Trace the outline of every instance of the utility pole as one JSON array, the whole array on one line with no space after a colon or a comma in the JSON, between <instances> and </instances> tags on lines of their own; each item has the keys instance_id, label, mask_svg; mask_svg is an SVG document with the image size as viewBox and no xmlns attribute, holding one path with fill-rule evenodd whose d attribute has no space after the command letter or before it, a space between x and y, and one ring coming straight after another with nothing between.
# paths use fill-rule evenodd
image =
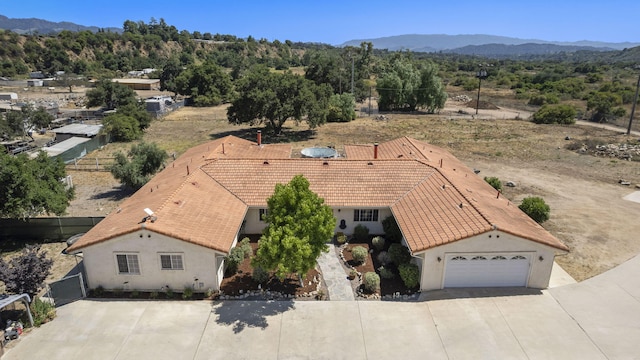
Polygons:
<instances>
[{"instance_id":1,"label":"utility pole","mask_svg":"<svg viewBox=\"0 0 640 360\"><path fill-rule=\"evenodd\" d=\"M351 73L351 94L354 95L354 57L351 57L352 62Z\"/></svg>"},{"instance_id":2,"label":"utility pole","mask_svg":"<svg viewBox=\"0 0 640 360\"><path fill-rule=\"evenodd\" d=\"M480 95L481 83L482 79L486 79L488 75L486 70L483 69L481 64L480 66L481 66L480 70L476 73L476 76L479 80L478 90L477 97L476 110L475 114L478 115L479 103Z\"/></svg>"},{"instance_id":3,"label":"utility pole","mask_svg":"<svg viewBox=\"0 0 640 360\"><path fill-rule=\"evenodd\" d=\"M639 73L637 85L631 112L630 118L626 135L630 135L632 126L632 123L635 111L636 105L638 101L638 95L640 87L640 75ZM640 68L640 66L636 66L636 68Z\"/></svg>"}]
</instances>

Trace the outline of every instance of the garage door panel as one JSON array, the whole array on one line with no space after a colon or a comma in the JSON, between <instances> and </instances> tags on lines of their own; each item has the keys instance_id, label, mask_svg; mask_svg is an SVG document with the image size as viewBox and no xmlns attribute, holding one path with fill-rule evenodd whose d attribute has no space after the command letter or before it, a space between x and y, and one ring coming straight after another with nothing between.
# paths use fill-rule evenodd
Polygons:
<instances>
[{"instance_id":1,"label":"garage door panel","mask_svg":"<svg viewBox=\"0 0 640 360\"><path fill-rule=\"evenodd\" d=\"M467 255L451 255L446 257L444 287L493 287L526 286L529 274L529 258L521 255L505 254L471 254Z\"/></svg>"}]
</instances>

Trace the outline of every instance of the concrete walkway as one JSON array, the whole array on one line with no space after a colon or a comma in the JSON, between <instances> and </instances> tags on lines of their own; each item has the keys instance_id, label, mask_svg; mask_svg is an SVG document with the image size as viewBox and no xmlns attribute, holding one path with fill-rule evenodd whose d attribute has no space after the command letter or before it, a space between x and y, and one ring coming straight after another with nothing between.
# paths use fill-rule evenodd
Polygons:
<instances>
[{"instance_id":1,"label":"concrete walkway","mask_svg":"<svg viewBox=\"0 0 640 360\"><path fill-rule=\"evenodd\" d=\"M355 299L351 285L343 268L336 254L336 250L334 244L329 244L329 252L320 254L321 255L317 262L321 269L323 277L328 289L328 293L330 301L354 301Z\"/></svg>"}]
</instances>

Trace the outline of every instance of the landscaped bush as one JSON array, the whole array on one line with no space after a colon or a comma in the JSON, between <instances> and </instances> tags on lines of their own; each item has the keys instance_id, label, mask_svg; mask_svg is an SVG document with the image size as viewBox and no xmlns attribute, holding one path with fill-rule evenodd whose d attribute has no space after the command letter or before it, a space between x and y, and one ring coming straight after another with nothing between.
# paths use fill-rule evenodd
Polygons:
<instances>
[{"instance_id":1,"label":"landscaped bush","mask_svg":"<svg viewBox=\"0 0 640 360\"><path fill-rule=\"evenodd\" d=\"M336 235L336 240L339 245L345 244L347 240L347 236L344 233L340 232Z\"/></svg>"},{"instance_id":2,"label":"landscaped bush","mask_svg":"<svg viewBox=\"0 0 640 360\"><path fill-rule=\"evenodd\" d=\"M519 208L535 221L541 223L549 219L550 208L541 197L526 197L519 206Z\"/></svg>"},{"instance_id":3,"label":"landscaped bush","mask_svg":"<svg viewBox=\"0 0 640 360\"><path fill-rule=\"evenodd\" d=\"M385 266L380 266L378 269L379 274L380 272L380 277L383 279L392 279L395 275L393 271L389 269L384 267Z\"/></svg>"},{"instance_id":4,"label":"landscaped bush","mask_svg":"<svg viewBox=\"0 0 640 360\"><path fill-rule=\"evenodd\" d=\"M257 282L261 284L263 284L267 282L269 278L269 273L261 267L260 266L256 266L253 270L252 275L252 279Z\"/></svg>"},{"instance_id":5,"label":"landscaped bush","mask_svg":"<svg viewBox=\"0 0 640 360\"><path fill-rule=\"evenodd\" d=\"M43 324L54 319L56 315L55 306L49 302L42 301L41 299L36 297L33 301L30 306L35 327L38 327Z\"/></svg>"},{"instance_id":6,"label":"landscaped bush","mask_svg":"<svg viewBox=\"0 0 640 360\"><path fill-rule=\"evenodd\" d=\"M389 255L392 262L398 266L402 264L409 263L411 257L408 249L404 246L400 244L392 244L389 248Z\"/></svg>"},{"instance_id":7,"label":"landscaped bush","mask_svg":"<svg viewBox=\"0 0 640 360\"><path fill-rule=\"evenodd\" d=\"M253 255L253 251L250 244L250 239L246 237L240 241L240 248L243 250L244 254L244 259L249 258Z\"/></svg>"},{"instance_id":8,"label":"landscaped bush","mask_svg":"<svg viewBox=\"0 0 640 360\"><path fill-rule=\"evenodd\" d=\"M239 265L245 258L245 251L240 247L235 247L231 249L230 254L226 258L226 266L227 264L226 272L229 276L236 273Z\"/></svg>"},{"instance_id":9,"label":"landscaped bush","mask_svg":"<svg viewBox=\"0 0 640 360\"><path fill-rule=\"evenodd\" d=\"M383 251L379 253L377 257L378 261L383 265L386 265L390 263L391 261L391 259L389 253L385 251Z\"/></svg>"},{"instance_id":10,"label":"landscaped bush","mask_svg":"<svg viewBox=\"0 0 640 360\"><path fill-rule=\"evenodd\" d=\"M174 294L173 290L168 286L165 289L165 294L166 298L170 299L173 298Z\"/></svg>"},{"instance_id":11,"label":"landscaped bush","mask_svg":"<svg viewBox=\"0 0 640 360\"><path fill-rule=\"evenodd\" d=\"M502 185L500 179L496 177L484 177L484 180L491 185L494 189L499 190L503 189L502 188Z\"/></svg>"},{"instance_id":12,"label":"landscaped bush","mask_svg":"<svg viewBox=\"0 0 640 360\"><path fill-rule=\"evenodd\" d=\"M354 232L353 235L356 240L360 242L363 242L367 240L369 235L369 229L365 226L361 224L359 224L354 228Z\"/></svg>"},{"instance_id":13,"label":"landscaped bush","mask_svg":"<svg viewBox=\"0 0 640 360\"><path fill-rule=\"evenodd\" d=\"M380 277L377 273L373 272L368 272L364 274L363 283L365 291L372 293L377 292L380 288Z\"/></svg>"},{"instance_id":14,"label":"landscaped bush","mask_svg":"<svg viewBox=\"0 0 640 360\"><path fill-rule=\"evenodd\" d=\"M383 249L385 245L385 238L378 236L377 236L372 239L372 245L379 251Z\"/></svg>"},{"instance_id":15,"label":"landscaped bush","mask_svg":"<svg viewBox=\"0 0 640 360\"><path fill-rule=\"evenodd\" d=\"M400 276L404 283L408 288L412 288L416 287L419 283L419 269L417 265L409 263L405 263L400 265L399 265L398 269L400 274Z\"/></svg>"},{"instance_id":16,"label":"landscaped bush","mask_svg":"<svg viewBox=\"0 0 640 360\"><path fill-rule=\"evenodd\" d=\"M383 230L385 234L386 239L392 242L399 243L402 239L402 234L400 229L394 217L393 216L389 216L382 221Z\"/></svg>"},{"instance_id":17,"label":"landscaped bush","mask_svg":"<svg viewBox=\"0 0 640 360\"><path fill-rule=\"evenodd\" d=\"M368 252L366 248L361 246L356 246L351 250L352 256L354 261L360 264L364 264L368 255Z\"/></svg>"},{"instance_id":18,"label":"landscaped bush","mask_svg":"<svg viewBox=\"0 0 640 360\"><path fill-rule=\"evenodd\" d=\"M193 290L191 287L185 286L184 290L183 288L182 299L187 300L191 299L193 295Z\"/></svg>"}]
</instances>

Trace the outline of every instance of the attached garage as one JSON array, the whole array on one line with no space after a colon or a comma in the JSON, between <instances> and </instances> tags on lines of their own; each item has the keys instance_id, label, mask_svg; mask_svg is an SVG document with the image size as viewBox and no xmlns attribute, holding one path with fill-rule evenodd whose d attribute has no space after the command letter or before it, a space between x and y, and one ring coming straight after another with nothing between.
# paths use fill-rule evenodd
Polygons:
<instances>
[{"instance_id":1,"label":"attached garage","mask_svg":"<svg viewBox=\"0 0 640 360\"><path fill-rule=\"evenodd\" d=\"M479 253L461 254L445 254L444 288L463 287L526 287L529 279L531 254L522 253Z\"/></svg>"}]
</instances>

